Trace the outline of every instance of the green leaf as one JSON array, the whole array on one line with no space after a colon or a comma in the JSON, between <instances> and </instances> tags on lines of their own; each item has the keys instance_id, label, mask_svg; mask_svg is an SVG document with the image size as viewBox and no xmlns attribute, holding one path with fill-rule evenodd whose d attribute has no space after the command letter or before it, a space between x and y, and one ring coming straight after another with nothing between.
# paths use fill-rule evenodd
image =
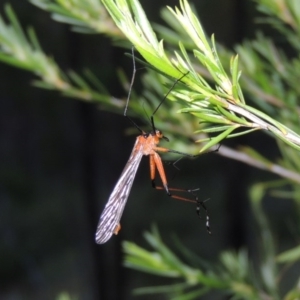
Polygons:
<instances>
[{"instance_id":1,"label":"green leaf","mask_svg":"<svg viewBox=\"0 0 300 300\"><path fill-rule=\"evenodd\" d=\"M201 148L200 153L201 153L214 146L215 145L219 144L222 140L226 138L231 132L237 128L238 128L238 126L234 125L230 127L222 133L215 137L211 138L209 142L207 143ZM197 141L195 142L200 142L198 141Z\"/></svg>"},{"instance_id":2,"label":"green leaf","mask_svg":"<svg viewBox=\"0 0 300 300\"><path fill-rule=\"evenodd\" d=\"M286 263L298 261L300 260L300 246L298 246L283 252L277 256L277 261L281 263Z\"/></svg>"}]
</instances>

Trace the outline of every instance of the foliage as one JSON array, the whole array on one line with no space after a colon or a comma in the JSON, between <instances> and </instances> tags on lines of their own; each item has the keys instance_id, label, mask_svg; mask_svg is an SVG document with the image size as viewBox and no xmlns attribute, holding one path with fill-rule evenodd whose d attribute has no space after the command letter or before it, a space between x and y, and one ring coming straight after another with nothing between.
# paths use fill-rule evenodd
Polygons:
<instances>
[{"instance_id":1,"label":"foliage","mask_svg":"<svg viewBox=\"0 0 300 300\"><path fill-rule=\"evenodd\" d=\"M300 259L299 246L281 253L277 255L274 237L262 208L262 200L266 189L271 187L271 183L268 185L259 183L253 186L250 191L252 208L259 228L259 234L257 248L258 260L254 261L250 259L247 249L221 251L218 262L211 263L204 260L177 242L172 250L165 244L156 227L152 226L152 232L145 232L144 237L153 250L150 251L131 242L124 242L123 246L125 254L125 266L144 272L168 278L177 279L177 281L168 285L138 288L134 291L136 295L166 293L169 299L197 299L201 296L213 290L224 294L233 299L246 299L250 300L263 299L278 299L293 300L299 299L300 293L298 282L293 283L293 288L283 296L281 289L281 283L284 278L283 273ZM190 263L183 262L179 255ZM273 182L273 188L278 183Z\"/></svg>"},{"instance_id":2,"label":"foliage","mask_svg":"<svg viewBox=\"0 0 300 300\"><path fill-rule=\"evenodd\" d=\"M170 249L166 246L160 236L156 227L152 227L152 232L145 232L145 238L149 245L153 248L153 252L146 250L130 242L123 242L124 251L126 254L125 261L125 265L131 268L141 271L165 277L181 279L181 282L172 284L165 286L141 288L135 290L135 294L153 293L167 293L170 299L196 299L200 296L212 290L218 290L230 295L235 295L235 299L267 299L272 296L276 299L280 299L276 293L276 285L265 286L267 290L264 290L263 281L258 281L264 271L262 267L258 272L260 276L254 272L246 250L242 249L237 252L231 251L225 251L221 253L217 264L208 263L204 263L198 258L193 260L193 266L187 265ZM181 245L180 244L179 253L184 256L186 260L197 256ZM198 260L199 264L194 263Z\"/></svg>"},{"instance_id":3,"label":"foliage","mask_svg":"<svg viewBox=\"0 0 300 300\"><path fill-rule=\"evenodd\" d=\"M98 33L107 35L129 50L128 39L144 59L142 63L149 67L144 77L145 92L139 97L145 99L146 109L157 107L163 93L167 93L176 80L181 79L167 96L170 101L159 108L163 120L167 115L172 126L158 120L156 125L170 136L176 136L174 148L186 152L204 151L226 138L233 138L259 130L271 135L277 143L281 153L281 160L272 162L253 149L246 147L239 149L220 148L220 154L277 174L283 178L277 181L257 184L250 189L251 204L261 234L260 261L257 268L249 259L245 249L236 253L229 251L221 253L219 263L196 268L183 263L162 241L156 229L144 236L155 252L151 252L129 242L124 243L126 266L157 275L179 279L183 281L169 286L141 289L139 293L165 292L173 299L194 299L211 290L220 290L230 294L236 299L281 299L280 281L282 270L299 261L300 257L299 245L279 254L271 230L261 207L263 196L271 190L274 196L293 199L298 216L300 212L299 182L300 165L299 161L300 138L297 132L299 127L300 63L299 53L300 15L300 2L296 0L256 0L259 9L267 18L262 19L284 36L293 55L289 56L271 39L259 32L254 40L247 41L236 47L238 56L216 44L214 36L208 38L187 0L182 0L179 7L163 9L162 15L168 26L151 25L137 0L76 0L30 0L35 5L52 13L54 20L72 25L72 29L81 33ZM125 100L112 97L89 70L82 76L72 71L64 73L55 61L44 53L32 28L28 29L25 35L11 7L5 7L8 24L0 16L0 61L33 73L37 78L34 83L37 87L56 90L66 96L85 101L100 103L102 109L122 113ZM284 299L300 299L299 284L294 283L294 288L284 295ZM137 95L133 94L131 105L132 114L139 116L144 108L136 102ZM186 145L187 139L201 143L201 147L195 144ZM282 188L288 184L290 188L290 193L284 193ZM128 80L120 73L121 80L125 86Z\"/></svg>"}]
</instances>

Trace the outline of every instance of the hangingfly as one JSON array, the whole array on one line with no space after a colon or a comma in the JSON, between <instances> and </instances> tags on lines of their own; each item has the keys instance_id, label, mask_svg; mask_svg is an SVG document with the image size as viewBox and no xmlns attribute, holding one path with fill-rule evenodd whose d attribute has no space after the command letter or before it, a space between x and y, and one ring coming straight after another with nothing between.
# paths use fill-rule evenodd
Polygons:
<instances>
[{"instance_id":1,"label":"hangingfly","mask_svg":"<svg viewBox=\"0 0 300 300\"><path fill-rule=\"evenodd\" d=\"M143 155L150 157L150 174L153 187L157 189L165 189L169 196L176 199L196 203L197 205L197 213L199 216L200 205L206 210L206 227L208 232L210 233L208 212L202 201L199 201L197 197L194 200L171 194L170 191L185 192L193 192L193 190L186 190L174 188L169 188L161 159L158 152L168 152L175 153L191 157L195 156L166 148L160 147L158 145L161 139L169 140L154 126L154 115L162 103L166 98L175 84L185 76L185 75L178 79L152 114L151 118L152 131L149 133L144 132L132 119L127 116L127 111L131 90L136 71L134 59L134 69L128 97L127 100L124 112L124 116L126 116L141 133L137 138L131 154L127 163L121 175L110 196L100 217L96 233L96 241L98 244L102 244L108 241L113 234L117 234L121 227L119 223L127 200L140 162ZM164 187L157 187L155 184L155 177L156 169L157 169Z\"/></svg>"}]
</instances>

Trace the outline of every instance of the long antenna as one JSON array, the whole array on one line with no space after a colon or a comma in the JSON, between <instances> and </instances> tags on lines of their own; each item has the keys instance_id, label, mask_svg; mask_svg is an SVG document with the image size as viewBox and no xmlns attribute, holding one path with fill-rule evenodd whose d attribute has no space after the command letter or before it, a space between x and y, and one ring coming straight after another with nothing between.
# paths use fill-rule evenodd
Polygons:
<instances>
[{"instance_id":1,"label":"long antenna","mask_svg":"<svg viewBox=\"0 0 300 300\"><path fill-rule=\"evenodd\" d=\"M164 102L173 89L180 80L181 82L181 79L185 77L188 73L186 73L184 74L174 82L170 88L167 93L162 100L158 105L154 111L153 112L150 118L151 120L151 122L152 126L154 132L155 130L154 119L154 115L158 110L160 107Z\"/></svg>"},{"instance_id":2,"label":"long antenna","mask_svg":"<svg viewBox=\"0 0 300 300\"><path fill-rule=\"evenodd\" d=\"M143 135L144 133L144 131L130 118L127 114L129 102L131 95L132 90L135 79L136 71L135 57L134 52L134 47L132 47L132 51L133 65L133 71L131 80L128 94L124 111L124 116L140 131Z\"/></svg>"}]
</instances>

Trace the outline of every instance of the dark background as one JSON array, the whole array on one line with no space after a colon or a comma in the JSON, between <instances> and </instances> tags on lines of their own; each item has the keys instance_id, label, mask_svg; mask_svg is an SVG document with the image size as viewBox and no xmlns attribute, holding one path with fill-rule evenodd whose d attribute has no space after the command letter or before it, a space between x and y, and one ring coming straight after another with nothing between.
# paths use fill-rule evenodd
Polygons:
<instances>
[{"instance_id":1,"label":"dark background","mask_svg":"<svg viewBox=\"0 0 300 300\"><path fill-rule=\"evenodd\" d=\"M174 177L174 186L200 186L201 199L210 198L209 205L213 236L206 234L204 222L195 216L194 206L172 200L163 193L153 190L149 181L148 160L144 158L139 169L122 220L122 231L105 245L95 245L94 236L99 216L130 154L135 138L126 136L125 129L131 126L125 118L116 114L100 111L96 105L62 97L57 92L38 89L32 86L33 75L0 63L0 240L0 299L54 299L64 290L79 299L132 299L132 288L170 283L168 280L130 270L122 266L121 240L130 240L144 246L143 232L150 229L152 224L157 224L166 243L172 246L174 234L187 247L208 261L216 261L220 251L245 246L251 248L254 244L252 219L247 197L247 188L254 180L269 179L269 175L238 163L222 158L215 154L204 155L195 161L184 160L180 162L180 173ZM63 70L72 69L79 72L86 67L91 69L114 96L124 96L124 92L118 87L116 68L122 66L130 74L132 70L132 61L124 55L124 49L112 47L109 39L99 35L81 35L70 31L68 26L51 21L49 14L38 9L25 1L10 1L24 28L31 24L35 29L43 49L48 55L52 55ZM254 3L244 0L203 0L194 2L207 33L215 33L216 40L230 47L253 35ZM158 11L163 5L178 6L178 1L153 1L140 1L150 19L158 21ZM263 134L256 133L235 143L258 145L266 153L275 146ZM137 299L165 299L158 296L144 296ZM168 171L172 174L173 169L169 166ZM0 10L3 17L3 2Z\"/></svg>"}]
</instances>

